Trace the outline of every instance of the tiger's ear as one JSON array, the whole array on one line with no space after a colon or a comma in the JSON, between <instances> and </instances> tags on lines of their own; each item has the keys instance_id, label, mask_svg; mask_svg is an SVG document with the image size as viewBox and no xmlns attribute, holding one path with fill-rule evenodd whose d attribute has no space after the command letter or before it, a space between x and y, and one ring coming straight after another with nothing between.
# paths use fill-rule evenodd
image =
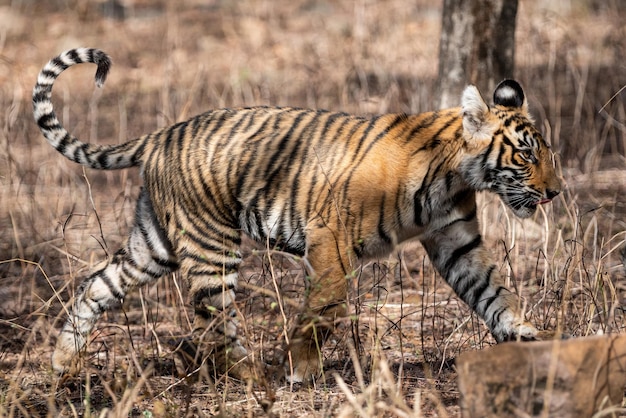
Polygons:
<instances>
[{"instance_id":1,"label":"tiger's ear","mask_svg":"<svg viewBox=\"0 0 626 418\"><path fill-rule=\"evenodd\" d=\"M473 139L477 140L490 139L493 131L492 124L490 120L490 111L488 106L483 99L478 90L474 85L468 85L463 92L461 101L462 107L463 127L467 135L467 139Z\"/></svg>"},{"instance_id":2,"label":"tiger's ear","mask_svg":"<svg viewBox=\"0 0 626 418\"><path fill-rule=\"evenodd\" d=\"M520 84L514 80L509 79L505 79L495 88L493 100L495 105L499 105L507 107L520 108L526 111L528 106L523 90Z\"/></svg>"}]
</instances>

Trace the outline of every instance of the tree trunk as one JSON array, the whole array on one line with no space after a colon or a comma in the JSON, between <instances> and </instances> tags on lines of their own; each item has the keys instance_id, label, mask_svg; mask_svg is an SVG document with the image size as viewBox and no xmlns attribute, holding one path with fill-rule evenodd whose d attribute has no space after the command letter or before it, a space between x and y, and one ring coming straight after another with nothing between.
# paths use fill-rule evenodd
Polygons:
<instances>
[{"instance_id":1,"label":"tree trunk","mask_svg":"<svg viewBox=\"0 0 626 418\"><path fill-rule=\"evenodd\" d=\"M463 89L468 84L475 84L485 97L489 97L496 85L504 78L512 78L514 74L514 39L518 0L444 0L441 38L440 43L438 86L438 107L443 108L458 106Z\"/></svg>"}]
</instances>

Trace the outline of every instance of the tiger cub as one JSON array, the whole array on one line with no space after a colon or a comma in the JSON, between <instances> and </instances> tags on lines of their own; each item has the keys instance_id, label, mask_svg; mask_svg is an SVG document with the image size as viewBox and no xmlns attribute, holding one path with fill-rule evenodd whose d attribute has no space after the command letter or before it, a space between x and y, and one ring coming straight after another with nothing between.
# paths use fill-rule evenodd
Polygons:
<instances>
[{"instance_id":1,"label":"tiger cub","mask_svg":"<svg viewBox=\"0 0 626 418\"><path fill-rule=\"evenodd\" d=\"M494 91L493 106L487 105L474 85L462 92L461 107L413 115L389 114L368 118L322 110L264 107L213 110L119 145L88 145L70 134L57 119L50 97L55 79L68 67L82 63L96 63L95 83L102 87L112 62L102 50L78 48L60 54L41 70L33 92L34 118L47 141L66 158L91 168L104 170L140 167L144 184L138 198L134 225L126 243L103 267L87 278L77 290L70 315L58 337L51 362L58 373L75 373L80 365L78 359L99 316L133 289L177 270L187 279L194 311L192 341L212 347L205 353L215 367L246 379L250 374L247 353L237 335L234 307L242 234L306 258L311 284L289 348L293 362L288 374L293 383L313 379L320 373L322 365L319 349L332 332L336 321L346 315L348 278L362 259L387 254L399 243L415 238L422 243L436 269L456 292L485 322L496 341L539 339L540 331L524 321L517 297L506 287L480 236L475 197L477 190L492 190L522 219L534 214L538 205L550 202L562 189L553 167L550 148L533 125L523 90L515 80L503 80Z\"/></svg>"}]
</instances>

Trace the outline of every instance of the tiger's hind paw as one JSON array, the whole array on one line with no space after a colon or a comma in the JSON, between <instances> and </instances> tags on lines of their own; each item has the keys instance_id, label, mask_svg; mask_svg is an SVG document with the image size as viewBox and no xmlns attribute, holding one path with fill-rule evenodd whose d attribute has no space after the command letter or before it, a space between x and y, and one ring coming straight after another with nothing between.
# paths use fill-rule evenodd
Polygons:
<instances>
[{"instance_id":1,"label":"tiger's hind paw","mask_svg":"<svg viewBox=\"0 0 626 418\"><path fill-rule=\"evenodd\" d=\"M68 352L57 346L54 351L51 358L51 364L54 374L60 379L65 379L72 378L79 375L83 365L83 353L79 352Z\"/></svg>"},{"instance_id":2,"label":"tiger's hind paw","mask_svg":"<svg viewBox=\"0 0 626 418\"><path fill-rule=\"evenodd\" d=\"M226 375L232 378L243 381L257 380L257 376L254 372L254 366L248 358L247 352L238 340L227 346L215 347L208 348L200 347L195 343L187 338L184 338L174 343L175 347L173 351L176 369L180 377L190 377L194 376L200 380L218 380L221 376Z\"/></svg>"}]
</instances>

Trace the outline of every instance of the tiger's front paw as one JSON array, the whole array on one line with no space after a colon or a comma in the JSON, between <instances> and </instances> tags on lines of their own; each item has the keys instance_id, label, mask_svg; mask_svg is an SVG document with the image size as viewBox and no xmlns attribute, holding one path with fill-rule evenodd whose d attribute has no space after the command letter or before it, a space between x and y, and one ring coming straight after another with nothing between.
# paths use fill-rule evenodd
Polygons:
<instances>
[{"instance_id":1,"label":"tiger's front paw","mask_svg":"<svg viewBox=\"0 0 626 418\"><path fill-rule=\"evenodd\" d=\"M284 362L285 372L285 377L288 383L297 384L295 383L307 385L315 381L315 379L319 377L321 373L320 361L316 356L311 358L304 358L294 359L293 369L288 362Z\"/></svg>"},{"instance_id":2,"label":"tiger's front paw","mask_svg":"<svg viewBox=\"0 0 626 418\"><path fill-rule=\"evenodd\" d=\"M496 329L493 334L495 339L499 343L510 341L546 341L558 339L566 339L570 336L559 331L549 331L545 330L539 331L534 326L527 322L524 321L510 327L502 327L502 329Z\"/></svg>"},{"instance_id":3,"label":"tiger's front paw","mask_svg":"<svg viewBox=\"0 0 626 418\"><path fill-rule=\"evenodd\" d=\"M494 329L492 333L497 342L499 343L511 341L533 341L537 340L540 333L534 326L529 323L524 321L520 321L512 324L502 324Z\"/></svg>"},{"instance_id":4,"label":"tiger's front paw","mask_svg":"<svg viewBox=\"0 0 626 418\"><path fill-rule=\"evenodd\" d=\"M283 362L285 370L285 376L287 381L293 384L295 383L307 385L315 381L322 374L323 362L322 356L317 344L313 340L302 338L293 342L290 348L291 356L291 361L289 361L289 357L285 358Z\"/></svg>"}]
</instances>

